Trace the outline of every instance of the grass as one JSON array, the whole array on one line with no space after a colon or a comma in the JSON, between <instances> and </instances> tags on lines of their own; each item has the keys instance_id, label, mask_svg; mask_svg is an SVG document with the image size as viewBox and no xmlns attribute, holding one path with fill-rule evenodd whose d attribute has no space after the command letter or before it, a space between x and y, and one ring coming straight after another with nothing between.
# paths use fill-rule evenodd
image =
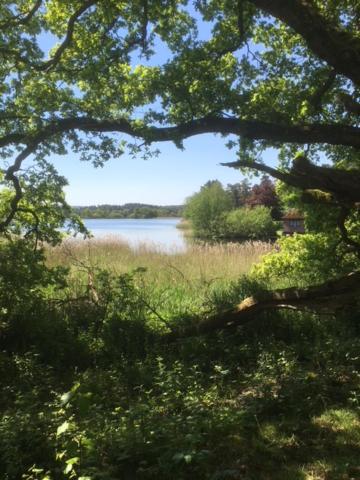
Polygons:
<instances>
[{"instance_id":1,"label":"grass","mask_svg":"<svg viewBox=\"0 0 360 480\"><path fill-rule=\"evenodd\" d=\"M131 248L127 243L110 236L102 239L78 240L69 239L59 246L49 250L48 261L50 265L64 265L76 271L76 267L84 263L95 268L106 269L114 273L125 273L141 267L146 269L146 278L151 284L159 286L172 284L181 285L206 284L216 281L231 281L248 272L252 265L273 248L270 243L258 241L254 242L192 245L184 252L175 251L166 253L160 251L160 247L155 244L145 243L141 244L135 249Z\"/></svg>"},{"instance_id":2,"label":"grass","mask_svg":"<svg viewBox=\"0 0 360 480\"><path fill-rule=\"evenodd\" d=\"M229 243L223 244L193 244L184 252L175 251L164 253L157 244L142 243L135 249L115 237L106 237L102 239L91 239L86 241L69 239L56 248L51 248L48 253L48 261L51 266L60 265L70 268L69 280L71 293L81 297L88 288L88 272L104 269L114 274L123 274L140 269L139 279L141 284L139 290L139 301L148 303L159 318L172 322L184 319L197 318L228 302L229 294L233 283L249 271L252 265L273 248L270 243L260 242ZM239 301L243 298L235 298L235 302Z\"/></svg>"}]
</instances>

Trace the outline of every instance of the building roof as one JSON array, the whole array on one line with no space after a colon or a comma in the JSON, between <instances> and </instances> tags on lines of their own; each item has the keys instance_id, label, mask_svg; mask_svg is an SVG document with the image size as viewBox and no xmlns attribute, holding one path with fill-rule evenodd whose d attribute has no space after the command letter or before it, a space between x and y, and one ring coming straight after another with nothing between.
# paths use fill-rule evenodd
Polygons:
<instances>
[{"instance_id":1,"label":"building roof","mask_svg":"<svg viewBox=\"0 0 360 480\"><path fill-rule=\"evenodd\" d=\"M284 216L282 216L282 220L304 220L304 215L300 212L297 210L288 210L290 211L286 212Z\"/></svg>"}]
</instances>

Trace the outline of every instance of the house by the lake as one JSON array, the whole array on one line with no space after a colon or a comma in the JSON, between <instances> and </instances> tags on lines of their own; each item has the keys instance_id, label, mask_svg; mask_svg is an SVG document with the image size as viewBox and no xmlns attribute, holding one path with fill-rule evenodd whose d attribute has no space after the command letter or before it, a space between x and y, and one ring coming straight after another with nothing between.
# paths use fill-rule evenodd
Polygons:
<instances>
[{"instance_id":1,"label":"house by the lake","mask_svg":"<svg viewBox=\"0 0 360 480\"><path fill-rule=\"evenodd\" d=\"M286 213L282 218L283 226L283 235L291 235L295 233L301 233L299 234L305 233L304 216L299 211L295 210L291 210Z\"/></svg>"}]
</instances>

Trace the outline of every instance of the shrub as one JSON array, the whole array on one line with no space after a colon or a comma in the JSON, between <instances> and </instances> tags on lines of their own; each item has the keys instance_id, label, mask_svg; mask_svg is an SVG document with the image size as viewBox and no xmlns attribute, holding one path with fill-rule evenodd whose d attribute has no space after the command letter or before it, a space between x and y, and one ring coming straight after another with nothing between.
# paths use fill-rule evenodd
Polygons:
<instances>
[{"instance_id":1,"label":"shrub","mask_svg":"<svg viewBox=\"0 0 360 480\"><path fill-rule=\"evenodd\" d=\"M274 222L271 216L271 212L270 208L263 206L257 206L253 208L244 207L231 211L226 215L225 228L224 234L229 237L252 239L267 239L275 237L278 226L277 222Z\"/></svg>"},{"instance_id":2,"label":"shrub","mask_svg":"<svg viewBox=\"0 0 360 480\"><path fill-rule=\"evenodd\" d=\"M261 262L253 267L252 272L258 280L267 281L272 280L279 286L297 285L299 286L324 282L329 278L333 278L350 272L357 268L359 263L353 252L350 252L340 245L337 239L322 233L307 233L309 234L296 235L279 239L277 243L278 247L278 251L264 256Z\"/></svg>"}]
</instances>

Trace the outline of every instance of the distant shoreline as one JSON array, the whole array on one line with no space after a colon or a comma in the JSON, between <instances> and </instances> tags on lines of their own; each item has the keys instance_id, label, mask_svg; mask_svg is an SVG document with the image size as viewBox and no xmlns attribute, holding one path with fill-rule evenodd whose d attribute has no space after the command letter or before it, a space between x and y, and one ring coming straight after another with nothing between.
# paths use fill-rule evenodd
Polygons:
<instances>
[{"instance_id":1,"label":"distant shoreline","mask_svg":"<svg viewBox=\"0 0 360 480\"><path fill-rule=\"evenodd\" d=\"M176 220L176 219L180 220L184 217L178 216L159 216L155 217L81 217L82 220L150 220L163 219Z\"/></svg>"},{"instance_id":2,"label":"distant shoreline","mask_svg":"<svg viewBox=\"0 0 360 480\"><path fill-rule=\"evenodd\" d=\"M178 218L182 217L184 205L167 205L163 206L137 203L129 203L122 205L111 205L105 204L101 205L81 206L72 206L73 210L83 219L139 219L172 218Z\"/></svg>"}]
</instances>

